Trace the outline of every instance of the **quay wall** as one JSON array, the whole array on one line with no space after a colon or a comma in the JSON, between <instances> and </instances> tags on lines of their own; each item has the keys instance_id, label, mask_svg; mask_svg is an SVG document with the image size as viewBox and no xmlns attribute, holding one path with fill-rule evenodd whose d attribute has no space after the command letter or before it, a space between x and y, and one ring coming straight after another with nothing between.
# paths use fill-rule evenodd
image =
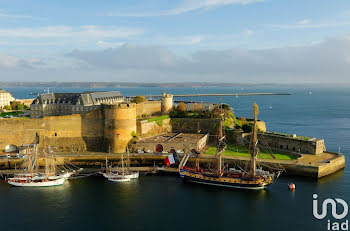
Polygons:
<instances>
[{"instance_id":1,"label":"quay wall","mask_svg":"<svg viewBox=\"0 0 350 231\"><path fill-rule=\"evenodd\" d=\"M319 166L318 177L319 178L320 178L324 176L329 175L341 169L345 168L345 156L343 155L338 154L337 153L338 157L328 161L323 165Z\"/></svg>"},{"instance_id":2,"label":"quay wall","mask_svg":"<svg viewBox=\"0 0 350 231\"><path fill-rule=\"evenodd\" d=\"M343 155L339 155L337 158L320 166L316 166L299 164L288 163L284 161L269 160L261 161L266 166L272 166L277 163L286 168L286 175L300 176L318 179L344 168L345 159ZM78 166L82 166L99 167L105 164L106 155L110 162L117 164L121 159L121 154L111 154L98 152L100 153L71 154L71 155L56 156L56 161L58 164L68 162ZM166 155L161 155L161 156L150 154L130 154L130 166L135 167L151 167L155 165L162 166L164 165L164 159ZM22 159L0 159L0 169L13 169L26 166L28 164ZM224 162L230 167L239 166L245 166L249 160L248 159L234 158L224 158ZM215 157L202 157L200 160L200 166L215 166L216 162ZM195 159L192 157L188 159L187 165L191 166L195 166ZM44 166L44 161L41 161L39 165ZM182 159L182 154L178 156ZM173 167L177 167L175 164Z\"/></svg>"}]
</instances>

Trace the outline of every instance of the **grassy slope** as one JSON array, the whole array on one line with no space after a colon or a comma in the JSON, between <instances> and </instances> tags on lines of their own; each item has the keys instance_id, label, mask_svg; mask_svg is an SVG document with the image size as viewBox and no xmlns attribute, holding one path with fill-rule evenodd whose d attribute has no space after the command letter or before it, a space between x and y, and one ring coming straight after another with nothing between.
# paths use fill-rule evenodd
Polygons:
<instances>
[{"instance_id":1,"label":"grassy slope","mask_svg":"<svg viewBox=\"0 0 350 231\"><path fill-rule=\"evenodd\" d=\"M165 119L168 119L169 117L169 115L163 115L161 116L155 117L148 119L148 122L152 122L155 121L158 125L162 125L162 121Z\"/></svg>"},{"instance_id":2,"label":"grassy slope","mask_svg":"<svg viewBox=\"0 0 350 231\"><path fill-rule=\"evenodd\" d=\"M223 154L225 156L233 156L246 157L250 157L250 155L248 152L248 147L235 145L228 145L226 149ZM277 153L271 153L279 160L292 160L297 159L297 156L296 155ZM268 153L267 151L263 150L261 150L258 156L258 158L263 159L272 159L272 158ZM211 146L206 150L205 154L215 154L216 152L216 148L217 147Z\"/></svg>"}]
</instances>

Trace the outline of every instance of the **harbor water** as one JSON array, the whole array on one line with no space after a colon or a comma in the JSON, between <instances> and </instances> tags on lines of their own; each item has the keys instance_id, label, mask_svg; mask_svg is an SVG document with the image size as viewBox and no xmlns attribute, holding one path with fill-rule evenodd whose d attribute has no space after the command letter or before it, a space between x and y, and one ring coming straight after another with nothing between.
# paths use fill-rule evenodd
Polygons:
<instances>
[{"instance_id":1,"label":"harbor water","mask_svg":"<svg viewBox=\"0 0 350 231\"><path fill-rule=\"evenodd\" d=\"M124 183L114 183L97 176L67 181L62 187L36 188L18 188L9 186L6 182L0 182L0 230L119 230L273 230L327 230L327 220L335 221L329 209L327 217L320 221L313 216L313 194L318 193L319 205L325 198L341 198L350 204L350 174L348 157L350 152L350 89L346 87L331 88L321 87L273 87L251 88L177 88L173 89L147 88L95 89L63 88L50 88L50 92L80 92L90 90L119 90L124 95L158 95L163 91L173 94L273 92L293 93L289 96L244 96L185 98L200 101L223 102L231 105L236 116L252 117L252 103L257 102L260 109L260 119L266 121L267 130L325 139L327 150L344 153L346 160L346 168L331 175L318 180L298 177L281 177L265 191L250 191L184 183L177 175L147 176ZM39 92L43 89L23 88L6 88L17 98L31 98L30 92ZM295 191L288 190L288 185L291 181L297 186Z\"/></svg>"}]
</instances>

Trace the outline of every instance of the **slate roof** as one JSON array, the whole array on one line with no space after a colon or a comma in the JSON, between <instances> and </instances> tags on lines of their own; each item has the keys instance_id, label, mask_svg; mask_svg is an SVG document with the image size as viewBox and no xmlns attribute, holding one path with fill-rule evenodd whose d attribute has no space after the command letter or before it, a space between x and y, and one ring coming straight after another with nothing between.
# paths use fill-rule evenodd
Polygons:
<instances>
[{"instance_id":1,"label":"slate roof","mask_svg":"<svg viewBox=\"0 0 350 231\"><path fill-rule=\"evenodd\" d=\"M100 103L97 101L105 100L109 100L113 99L117 100L118 98L123 97L121 93L118 91L113 91L111 92L95 92L73 93L59 93L41 94L34 100L32 104L44 104L42 103L51 104L61 104L82 105L95 105Z\"/></svg>"}]
</instances>

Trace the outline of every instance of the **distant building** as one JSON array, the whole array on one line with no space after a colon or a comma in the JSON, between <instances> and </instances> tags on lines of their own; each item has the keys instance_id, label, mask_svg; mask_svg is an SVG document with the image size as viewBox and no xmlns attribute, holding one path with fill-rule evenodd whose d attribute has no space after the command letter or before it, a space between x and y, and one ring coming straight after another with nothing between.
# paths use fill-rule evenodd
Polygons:
<instances>
[{"instance_id":1,"label":"distant building","mask_svg":"<svg viewBox=\"0 0 350 231\"><path fill-rule=\"evenodd\" d=\"M58 116L62 115L83 114L92 110L99 108L101 104L111 104L123 102L124 98L119 91L113 91L111 92L95 92L73 93L60 93L40 94L33 102L30 106L30 113L32 118L37 118L47 116Z\"/></svg>"},{"instance_id":2,"label":"distant building","mask_svg":"<svg viewBox=\"0 0 350 231\"><path fill-rule=\"evenodd\" d=\"M4 108L4 106L9 105L10 105L10 102L15 100L16 99L12 97L11 93L7 92L6 90L0 89L0 108Z\"/></svg>"}]
</instances>

